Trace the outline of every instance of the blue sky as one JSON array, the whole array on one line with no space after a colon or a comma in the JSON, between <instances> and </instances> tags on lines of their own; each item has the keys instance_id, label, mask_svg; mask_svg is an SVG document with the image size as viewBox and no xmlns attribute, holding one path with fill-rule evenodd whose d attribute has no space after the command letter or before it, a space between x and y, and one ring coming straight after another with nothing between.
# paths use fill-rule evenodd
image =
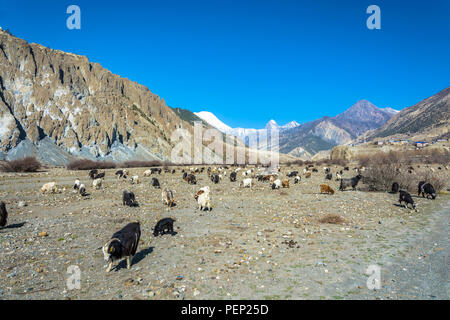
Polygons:
<instances>
[{"instance_id":1,"label":"blue sky","mask_svg":"<svg viewBox=\"0 0 450 320\"><path fill-rule=\"evenodd\" d=\"M52 48L84 55L115 73L145 85L153 92L164 98L168 105L198 111L206 110L214 113L226 123L234 127L263 127L268 120L275 119L280 125L292 120L304 122L326 115L333 116L345 110L358 100L366 99L380 107L391 107L399 109L410 106L450 85L450 0L411 1L392 0L388 1L282 1L220 1L216 0L202 1L56 1L0 1L0 26L27 41L40 43ZM369 30L366 26L366 8L373 3L381 8L381 30ZM67 5L76 4L81 7L81 30L66 29Z\"/></svg>"}]
</instances>

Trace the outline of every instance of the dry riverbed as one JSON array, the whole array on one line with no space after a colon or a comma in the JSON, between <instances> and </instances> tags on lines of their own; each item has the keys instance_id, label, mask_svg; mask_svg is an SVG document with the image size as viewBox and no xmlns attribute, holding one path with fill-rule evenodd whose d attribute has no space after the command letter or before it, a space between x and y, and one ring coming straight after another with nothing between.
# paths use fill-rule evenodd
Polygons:
<instances>
[{"instance_id":1,"label":"dry riverbed","mask_svg":"<svg viewBox=\"0 0 450 320\"><path fill-rule=\"evenodd\" d=\"M1 174L0 199L5 202L9 212L8 227L0 230L0 299L303 299L448 298L447 283L436 283L438 294L421 295L421 284L408 285L402 274L403 263L424 259L416 252L426 235L442 232L448 235L449 195L441 194L434 201L415 197L419 212L397 206L399 196L387 193L352 191L337 191L339 182L325 180L322 170L296 184L290 178L290 189L270 190L268 183L254 181L253 189L240 189L239 182L231 183L228 177L216 185L210 182L205 172L198 175L198 185L189 185L181 179L181 173L155 175L163 187L168 186L175 191L176 206L170 209L161 203L161 190L150 187L151 178L143 177L144 168L129 170L140 176L141 184L132 185L127 181L117 181L113 170L107 170L103 188L94 191L86 172L56 169L30 174ZM100 247L121 227L134 220L141 221L142 237L130 271L124 262L107 274ZM209 184L214 208L210 213L197 210L193 196L198 189ZM175 235L153 236L152 229L158 220L165 217L175 218ZM370 264L381 267L382 290L368 291L366 270ZM68 267L75 265L81 269L81 289L71 290L66 286ZM122 206L122 189L133 191L140 206L134 209ZM56 194L41 195L38 190L45 182L56 181L63 192ZM86 184L89 196L82 198L71 188L76 177ZM448 240L435 245L431 236L427 241L430 252L448 252ZM342 224L319 223L319 219L328 214L338 214L346 221ZM329 183L337 192L333 195L318 194L320 183ZM283 173L295 169L300 171L304 168L282 168ZM444 265L439 272L449 272L445 260ZM354 172L344 172L345 177L352 177ZM238 181L243 179L239 172Z\"/></svg>"}]
</instances>

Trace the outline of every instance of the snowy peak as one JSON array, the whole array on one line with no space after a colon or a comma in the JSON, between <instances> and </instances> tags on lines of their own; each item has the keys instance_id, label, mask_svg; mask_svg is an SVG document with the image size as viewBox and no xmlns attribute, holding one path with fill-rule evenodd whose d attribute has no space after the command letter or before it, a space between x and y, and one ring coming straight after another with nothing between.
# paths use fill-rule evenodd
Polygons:
<instances>
[{"instance_id":1,"label":"snowy peak","mask_svg":"<svg viewBox=\"0 0 450 320\"><path fill-rule=\"evenodd\" d=\"M293 128L300 126L300 124L299 123L295 121L292 121L288 123L282 126L281 125L281 129L285 130Z\"/></svg>"},{"instance_id":2,"label":"snowy peak","mask_svg":"<svg viewBox=\"0 0 450 320\"><path fill-rule=\"evenodd\" d=\"M233 130L233 129L224 123L216 117L213 113L206 111L202 111L200 112L194 112L194 114L214 127L220 131L224 133L227 133Z\"/></svg>"}]
</instances>

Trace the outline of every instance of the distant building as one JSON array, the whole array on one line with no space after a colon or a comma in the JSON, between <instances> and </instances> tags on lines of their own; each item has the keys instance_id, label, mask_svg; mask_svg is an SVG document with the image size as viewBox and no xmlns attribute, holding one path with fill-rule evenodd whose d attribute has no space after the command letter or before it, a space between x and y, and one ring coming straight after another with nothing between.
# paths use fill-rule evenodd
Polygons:
<instances>
[{"instance_id":1,"label":"distant building","mask_svg":"<svg viewBox=\"0 0 450 320\"><path fill-rule=\"evenodd\" d=\"M428 143L424 141L416 141L415 144L415 146L419 148L424 147L428 145Z\"/></svg>"}]
</instances>

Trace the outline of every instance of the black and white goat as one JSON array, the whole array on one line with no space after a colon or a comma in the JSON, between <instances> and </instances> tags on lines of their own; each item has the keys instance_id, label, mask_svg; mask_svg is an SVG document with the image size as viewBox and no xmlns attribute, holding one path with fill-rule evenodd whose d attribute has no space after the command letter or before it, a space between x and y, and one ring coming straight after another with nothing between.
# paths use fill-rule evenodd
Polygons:
<instances>
[{"instance_id":1,"label":"black and white goat","mask_svg":"<svg viewBox=\"0 0 450 320\"><path fill-rule=\"evenodd\" d=\"M152 186L156 188L160 188L160 184L158 179L156 178L152 178Z\"/></svg>"},{"instance_id":2,"label":"black and white goat","mask_svg":"<svg viewBox=\"0 0 450 320\"><path fill-rule=\"evenodd\" d=\"M230 173L230 182L235 182L236 180L236 175L237 177L236 171L235 173L234 171Z\"/></svg>"},{"instance_id":3,"label":"black and white goat","mask_svg":"<svg viewBox=\"0 0 450 320\"><path fill-rule=\"evenodd\" d=\"M416 206L411 196L407 191L403 190L399 190L400 195L399 196L399 202L401 206L402 202L406 203L404 204L405 208L408 208L408 204L411 204L412 208L416 210L417 212Z\"/></svg>"},{"instance_id":4,"label":"black and white goat","mask_svg":"<svg viewBox=\"0 0 450 320\"><path fill-rule=\"evenodd\" d=\"M425 195L428 200L430 195L433 200L436 198L436 192L434 188L430 183L423 181L422 180L419 184L418 189L418 195L419 197L421 193L423 198Z\"/></svg>"},{"instance_id":5,"label":"black and white goat","mask_svg":"<svg viewBox=\"0 0 450 320\"><path fill-rule=\"evenodd\" d=\"M128 224L120 230L113 234L111 239L102 247L102 250L104 255L104 259L109 262L106 272L111 271L112 263L117 260L121 260L122 258L126 258L127 262L127 268L130 270L133 257L136 253L141 235L140 222L133 222Z\"/></svg>"}]
</instances>

